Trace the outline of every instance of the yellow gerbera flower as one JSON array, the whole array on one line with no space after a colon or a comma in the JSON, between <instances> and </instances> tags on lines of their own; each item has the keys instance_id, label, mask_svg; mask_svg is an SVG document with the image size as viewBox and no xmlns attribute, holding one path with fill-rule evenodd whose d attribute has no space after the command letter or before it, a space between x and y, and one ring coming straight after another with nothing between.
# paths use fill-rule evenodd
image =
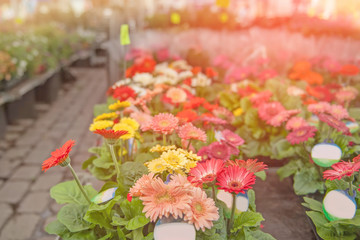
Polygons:
<instances>
[{"instance_id":1,"label":"yellow gerbera flower","mask_svg":"<svg viewBox=\"0 0 360 240\"><path fill-rule=\"evenodd\" d=\"M164 159L159 158L157 159L155 159L151 161L146 164L150 172L155 173L162 173L162 172L167 170L167 168L164 161L162 160Z\"/></svg>"},{"instance_id":2,"label":"yellow gerbera flower","mask_svg":"<svg viewBox=\"0 0 360 240\"><path fill-rule=\"evenodd\" d=\"M196 161L200 161L201 159L201 157L193 153L192 152L192 151L189 152L186 150L179 148L178 151L186 156L189 160Z\"/></svg>"},{"instance_id":3,"label":"yellow gerbera flower","mask_svg":"<svg viewBox=\"0 0 360 240\"><path fill-rule=\"evenodd\" d=\"M118 114L114 112L110 113L104 113L98 116L94 119L94 122L102 120L107 120L112 119L110 120L117 118L118 116Z\"/></svg>"},{"instance_id":4,"label":"yellow gerbera flower","mask_svg":"<svg viewBox=\"0 0 360 240\"><path fill-rule=\"evenodd\" d=\"M179 169L183 169L189 160L185 157L185 155L175 150L171 150L166 152L163 152L159 159L162 159L167 167L175 171L175 170Z\"/></svg>"},{"instance_id":5,"label":"yellow gerbera flower","mask_svg":"<svg viewBox=\"0 0 360 240\"><path fill-rule=\"evenodd\" d=\"M114 124L113 121L105 120L100 120L102 121L97 121L91 124L89 128L90 131L100 130L102 129L111 128L113 125Z\"/></svg>"},{"instance_id":6,"label":"yellow gerbera flower","mask_svg":"<svg viewBox=\"0 0 360 240\"><path fill-rule=\"evenodd\" d=\"M129 107L131 104L130 102L126 101L119 101L118 99L118 101L108 106L110 107L108 107L109 109L114 111L119 110L123 108Z\"/></svg>"},{"instance_id":7,"label":"yellow gerbera flower","mask_svg":"<svg viewBox=\"0 0 360 240\"><path fill-rule=\"evenodd\" d=\"M130 126L134 129L134 131L138 130L140 125L139 124L136 120L133 119L128 117L125 117L121 119L120 122L121 123L126 124Z\"/></svg>"},{"instance_id":8,"label":"yellow gerbera flower","mask_svg":"<svg viewBox=\"0 0 360 240\"><path fill-rule=\"evenodd\" d=\"M134 137L135 132L133 128L130 126L126 124L120 123L113 125L113 130L118 131L119 131L123 130L128 132L128 133L120 137L120 139L126 140Z\"/></svg>"},{"instance_id":9,"label":"yellow gerbera flower","mask_svg":"<svg viewBox=\"0 0 360 240\"><path fill-rule=\"evenodd\" d=\"M198 162L192 161L188 161L186 165L185 166L185 172L188 173L192 168L196 167L197 163Z\"/></svg>"},{"instance_id":10,"label":"yellow gerbera flower","mask_svg":"<svg viewBox=\"0 0 360 240\"><path fill-rule=\"evenodd\" d=\"M175 145L167 146L162 146L158 144L157 145L151 148L150 151L151 152L165 152L171 150L175 150L176 148L176 146Z\"/></svg>"},{"instance_id":11,"label":"yellow gerbera flower","mask_svg":"<svg viewBox=\"0 0 360 240\"><path fill-rule=\"evenodd\" d=\"M239 116L243 113L243 109L242 108L238 108L233 111L234 116Z\"/></svg>"}]
</instances>

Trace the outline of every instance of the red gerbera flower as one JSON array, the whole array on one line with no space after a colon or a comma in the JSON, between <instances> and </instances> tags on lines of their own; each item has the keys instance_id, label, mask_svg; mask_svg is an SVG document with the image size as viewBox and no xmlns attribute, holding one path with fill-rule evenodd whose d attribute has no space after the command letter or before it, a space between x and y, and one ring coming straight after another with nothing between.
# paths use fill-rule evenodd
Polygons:
<instances>
[{"instance_id":1,"label":"red gerbera flower","mask_svg":"<svg viewBox=\"0 0 360 240\"><path fill-rule=\"evenodd\" d=\"M208 153L211 158L226 160L229 159L230 155L230 149L226 143L216 142L214 142L208 146L209 148L209 149Z\"/></svg>"},{"instance_id":2,"label":"red gerbera flower","mask_svg":"<svg viewBox=\"0 0 360 240\"><path fill-rule=\"evenodd\" d=\"M331 170L327 170L323 172L323 178L326 179L331 180L340 179L345 176L350 176L355 172L359 171L360 167L360 162L355 162L357 163L352 162L348 162L342 161L337 163L336 163L331 166L332 168Z\"/></svg>"},{"instance_id":3,"label":"red gerbera flower","mask_svg":"<svg viewBox=\"0 0 360 240\"><path fill-rule=\"evenodd\" d=\"M217 77L218 75L218 73L212 68L211 67L207 67L205 71L207 77L212 78Z\"/></svg>"},{"instance_id":4,"label":"red gerbera flower","mask_svg":"<svg viewBox=\"0 0 360 240\"><path fill-rule=\"evenodd\" d=\"M298 128L288 134L286 138L291 144L299 144L299 143L307 141L310 138L315 136L315 132L318 130L315 127L311 126L305 126Z\"/></svg>"},{"instance_id":5,"label":"red gerbera flower","mask_svg":"<svg viewBox=\"0 0 360 240\"><path fill-rule=\"evenodd\" d=\"M177 113L176 117L180 119L184 119L187 122L191 122L195 121L198 117L197 113L194 110L188 109L181 111Z\"/></svg>"},{"instance_id":6,"label":"red gerbera flower","mask_svg":"<svg viewBox=\"0 0 360 240\"><path fill-rule=\"evenodd\" d=\"M199 187L203 185L201 184L206 184L213 183L216 179L218 175L222 170L223 172L224 164L223 160L217 159L212 159L210 160L205 160L207 161L197 163L196 167L191 169L189 173L188 180L195 185Z\"/></svg>"},{"instance_id":7,"label":"red gerbera flower","mask_svg":"<svg viewBox=\"0 0 360 240\"><path fill-rule=\"evenodd\" d=\"M353 162L355 163L360 162L360 153L359 155L353 158Z\"/></svg>"},{"instance_id":8,"label":"red gerbera flower","mask_svg":"<svg viewBox=\"0 0 360 240\"><path fill-rule=\"evenodd\" d=\"M110 129L112 130L102 129L98 129L94 131L94 133L102 135L104 138L109 139L118 139L122 136L128 133L128 131L120 130L122 131L117 131Z\"/></svg>"},{"instance_id":9,"label":"red gerbera flower","mask_svg":"<svg viewBox=\"0 0 360 240\"><path fill-rule=\"evenodd\" d=\"M190 101L185 103L184 105L184 109L194 109L200 107L206 100L204 98L198 97L194 97L190 99Z\"/></svg>"},{"instance_id":10,"label":"red gerbera flower","mask_svg":"<svg viewBox=\"0 0 360 240\"><path fill-rule=\"evenodd\" d=\"M229 166L223 170L219 175L217 178L218 183L215 184L219 186L219 189L223 189L224 191L232 193L233 192L236 194L241 193L239 192L244 193L244 191L252 188L251 184L252 185L255 184L255 178L256 180L254 173L251 172L245 168L241 168L238 166Z\"/></svg>"},{"instance_id":11,"label":"red gerbera flower","mask_svg":"<svg viewBox=\"0 0 360 240\"><path fill-rule=\"evenodd\" d=\"M46 160L42 163L42 171L46 172L46 171L52 167L59 165L60 165L64 162L65 162L68 157L71 150L75 143L75 141L73 140L68 140L61 148L57 149L51 153L51 157Z\"/></svg>"},{"instance_id":12,"label":"red gerbera flower","mask_svg":"<svg viewBox=\"0 0 360 240\"><path fill-rule=\"evenodd\" d=\"M327 123L329 126L334 128L338 131L341 132L346 135L350 135L351 134L349 129L346 125L346 124L341 121L337 119L331 115L323 113L317 115L320 121Z\"/></svg>"},{"instance_id":13,"label":"red gerbera flower","mask_svg":"<svg viewBox=\"0 0 360 240\"><path fill-rule=\"evenodd\" d=\"M136 96L136 95L135 91L131 88L127 86L121 86L114 89L112 95L114 99L117 99L121 101L125 101L130 98L135 98Z\"/></svg>"},{"instance_id":14,"label":"red gerbera flower","mask_svg":"<svg viewBox=\"0 0 360 240\"><path fill-rule=\"evenodd\" d=\"M234 161L231 160L227 161L227 164L231 166L231 165L238 166L241 168L245 168L251 172L254 173L262 171L267 169L267 165L262 162L257 162L257 159L254 159L242 160L237 159Z\"/></svg>"}]
</instances>

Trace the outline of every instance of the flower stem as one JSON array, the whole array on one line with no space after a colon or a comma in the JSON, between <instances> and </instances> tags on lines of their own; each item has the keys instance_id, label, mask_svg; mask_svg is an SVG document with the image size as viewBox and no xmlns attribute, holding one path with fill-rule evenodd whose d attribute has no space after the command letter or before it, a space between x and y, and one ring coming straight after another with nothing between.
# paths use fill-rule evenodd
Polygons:
<instances>
[{"instance_id":1,"label":"flower stem","mask_svg":"<svg viewBox=\"0 0 360 240\"><path fill-rule=\"evenodd\" d=\"M117 180L119 183L120 179L120 170L118 162L116 156L114 148L114 145L112 144L108 144L112 158L113 162L114 163L117 174Z\"/></svg>"},{"instance_id":2,"label":"flower stem","mask_svg":"<svg viewBox=\"0 0 360 240\"><path fill-rule=\"evenodd\" d=\"M163 146L166 146L166 136L167 135L163 134Z\"/></svg>"},{"instance_id":3,"label":"flower stem","mask_svg":"<svg viewBox=\"0 0 360 240\"><path fill-rule=\"evenodd\" d=\"M352 184L354 179L354 175L353 174L350 178L349 183L349 195L352 196L354 195L353 188L353 184Z\"/></svg>"},{"instance_id":4,"label":"flower stem","mask_svg":"<svg viewBox=\"0 0 360 240\"><path fill-rule=\"evenodd\" d=\"M187 146L187 150L189 150L191 143L192 138L191 140L190 138Z\"/></svg>"},{"instance_id":5,"label":"flower stem","mask_svg":"<svg viewBox=\"0 0 360 240\"><path fill-rule=\"evenodd\" d=\"M80 182L80 181L75 171L72 167L70 163L67 166L69 167L74 178L78 186L88 203L91 204L91 202L88 196L85 191L85 190Z\"/></svg>"},{"instance_id":6,"label":"flower stem","mask_svg":"<svg viewBox=\"0 0 360 240\"><path fill-rule=\"evenodd\" d=\"M212 188L212 196L215 203L216 203L216 197L215 190L215 186L213 183Z\"/></svg>"},{"instance_id":7,"label":"flower stem","mask_svg":"<svg viewBox=\"0 0 360 240\"><path fill-rule=\"evenodd\" d=\"M236 194L234 193L232 193L233 198L232 205L231 214L229 222L228 229L229 234L230 234L230 230L232 229L234 219L234 215L236 207Z\"/></svg>"}]
</instances>

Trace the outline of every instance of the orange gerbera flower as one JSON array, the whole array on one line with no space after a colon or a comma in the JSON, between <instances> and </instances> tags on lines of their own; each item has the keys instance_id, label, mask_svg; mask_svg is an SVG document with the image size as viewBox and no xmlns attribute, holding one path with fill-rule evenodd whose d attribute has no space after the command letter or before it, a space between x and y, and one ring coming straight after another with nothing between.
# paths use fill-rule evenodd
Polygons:
<instances>
[{"instance_id":1,"label":"orange gerbera flower","mask_svg":"<svg viewBox=\"0 0 360 240\"><path fill-rule=\"evenodd\" d=\"M347 65L343 65L340 70L339 73L343 75L349 76L353 76L358 74L359 72L359 68L357 66L350 64L345 64Z\"/></svg>"},{"instance_id":2,"label":"orange gerbera flower","mask_svg":"<svg viewBox=\"0 0 360 240\"><path fill-rule=\"evenodd\" d=\"M108 139L118 139L122 136L128 133L128 131L123 131L125 130L120 131L116 131L111 129L110 130L104 129L98 129L93 132L95 133L101 135L105 138Z\"/></svg>"},{"instance_id":3,"label":"orange gerbera flower","mask_svg":"<svg viewBox=\"0 0 360 240\"><path fill-rule=\"evenodd\" d=\"M51 153L51 157L44 161L42 165L42 171L46 172L46 171L52 167L59 165L62 165L67 159L71 150L75 143L75 141L73 140L68 140L61 148L57 149Z\"/></svg>"}]
</instances>

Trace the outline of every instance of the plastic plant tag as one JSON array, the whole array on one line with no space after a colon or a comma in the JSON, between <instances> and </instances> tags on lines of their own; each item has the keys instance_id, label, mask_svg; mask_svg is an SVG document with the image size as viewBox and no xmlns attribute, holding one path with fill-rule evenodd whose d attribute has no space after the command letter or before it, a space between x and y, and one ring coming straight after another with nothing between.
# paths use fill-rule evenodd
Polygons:
<instances>
[{"instance_id":1,"label":"plastic plant tag","mask_svg":"<svg viewBox=\"0 0 360 240\"><path fill-rule=\"evenodd\" d=\"M339 146L335 144L331 143L322 143L315 145L312 149L311 154L312 160L318 165L322 167L330 167L331 165L340 161L342 154L342 152Z\"/></svg>"},{"instance_id":2,"label":"plastic plant tag","mask_svg":"<svg viewBox=\"0 0 360 240\"><path fill-rule=\"evenodd\" d=\"M181 20L181 17L179 13L172 13L170 19L171 23L176 25L180 24Z\"/></svg>"},{"instance_id":3,"label":"plastic plant tag","mask_svg":"<svg viewBox=\"0 0 360 240\"><path fill-rule=\"evenodd\" d=\"M180 219L166 218L161 218L156 224L154 230L154 239L157 240L195 240L196 238L196 232L193 224L190 224L186 222L182 222L182 220Z\"/></svg>"},{"instance_id":4,"label":"plastic plant tag","mask_svg":"<svg viewBox=\"0 0 360 240\"><path fill-rule=\"evenodd\" d=\"M329 192L328 192L323 200L323 211L326 217L329 221L333 221L343 219L351 219L355 217L356 211L357 206L355 200L355 193L353 197L349 196L348 191L340 190L333 190Z\"/></svg>"},{"instance_id":5,"label":"plastic plant tag","mask_svg":"<svg viewBox=\"0 0 360 240\"><path fill-rule=\"evenodd\" d=\"M129 28L128 24L122 24L121 26L120 39L121 45L129 45L131 43L130 38L129 32Z\"/></svg>"},{"instance_id":6,"label":"plastic plant tag","mask_svg":"<svg viewBox=\"0 0 360 240\"><path fill-rule=\"evenodd\" d=\"M249 201L248 196L246 191L245 194L241 193L238 193L236 196L236 212L238 213L247 211L249 206ZM217 200L218 199L224 202L228 209L231 209L232 207L232 194L223 190L218 190L217 196ZM225 211L225 214L229 216L227 217L230 217L230 211Z\"/></svg>"},{"instance_id":7,"label":"plastic plant tag","mask_svg":"<svg viewBox=\"0 0 360 240\"><path fill-rule=\"evenodd\" d=\"M356 122L348 121L347 120L346 125L350 130L351 133L354 133L358 131L359 129L359 124Z\"/></svg>"},{"instance_id":8,"label":"plastic plant tag","mask_svg":"<svg viewBox=\"0 0 360 240\"><path fill-rule=\"evenodd\" d=\"M230 0L216 0L216 4L218 7L227 8L229 5L230 4Z\"/></svg>"},{"instance_id":9,"label":"plastic plant tag","mask_svg":"<svg viewBox=\"0 0 360 240\"><path fill-rule=\"evenodd\" d=\"M115 187L106 190L96 195L91 201L97 204L105 203L106 202L114 198L115 197L115 193L117 189L117 187Z\"/></svg>"}]
</instances>

